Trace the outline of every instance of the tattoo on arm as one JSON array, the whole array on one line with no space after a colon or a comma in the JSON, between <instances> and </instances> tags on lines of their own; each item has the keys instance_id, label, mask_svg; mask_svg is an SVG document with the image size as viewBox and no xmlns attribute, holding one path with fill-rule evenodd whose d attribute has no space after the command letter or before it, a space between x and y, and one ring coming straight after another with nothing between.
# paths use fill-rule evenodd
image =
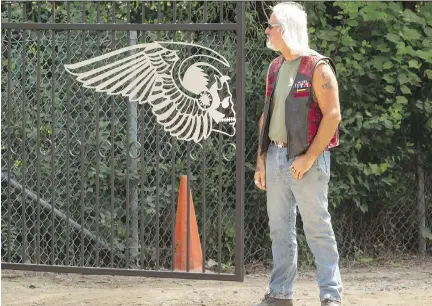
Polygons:
<instances>
[{"instance_id":1,"label":"tattoo on arm","mask_svg":"<svg viewBox=\"0 0 432 306\"><path fill-rule=\"evenodd\" d=\"M332 84L330 76L327 72L323 71L322 74L323 81L325 82L322 86L323 89L331 89L333 88L333 84Z\"/></svg>"}]
</instances>

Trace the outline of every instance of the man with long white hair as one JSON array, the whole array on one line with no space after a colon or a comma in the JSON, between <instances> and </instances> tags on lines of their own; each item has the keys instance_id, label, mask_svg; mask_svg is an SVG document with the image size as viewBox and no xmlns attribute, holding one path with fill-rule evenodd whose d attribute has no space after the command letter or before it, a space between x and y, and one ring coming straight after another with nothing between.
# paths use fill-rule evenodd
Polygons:
<instances>
[{"instance_id":1,"label":"man with long white hair","mask_svg":"<svg viewBox=\"0 0 432 306\"><path fill-rule=\"evenodd\" d=\"M292 2L284 2L274 7L265 32L268 38L267 47L282 54L269 65L266 80L266 97L264 110L259 123L259 144L256 171L254 177L256 186L267 192L267 207L272 244L273 264L268 292L260 305L293 305L294 288L293 284L297 271L297 254L296 221L297 207L302 217L303 226L308 244L315 258L321 305L326 306L340 305L342 296L342 283L339 268L339 255L328 209L328 185L330 177L330 149L339 145L338 125L341 119L338 92L338 85L335 74L335 66L332 60L310 49L308 44L307 15L302 6Z\"/></svg>"}]
</instances>

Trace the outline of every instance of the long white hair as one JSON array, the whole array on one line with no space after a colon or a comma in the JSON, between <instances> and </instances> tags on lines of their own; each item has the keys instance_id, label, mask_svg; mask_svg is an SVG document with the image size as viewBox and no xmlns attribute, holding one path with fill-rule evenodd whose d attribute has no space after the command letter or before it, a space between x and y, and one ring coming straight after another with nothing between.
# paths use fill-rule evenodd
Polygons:
<instances>
[{"instance_id":1,"label":"long white hair","mask_svg":"<svg viewBox=\"0 0 432 306\"><path fill-rule=\"evenodd\" d=\"M307 27L307 14L302 6L294 2L284 2L280 3L273 7L273 12L278 21L283 25L282 37L285 43L292 53L302 55L310 51Z\"/></svg>"}]
</instances>

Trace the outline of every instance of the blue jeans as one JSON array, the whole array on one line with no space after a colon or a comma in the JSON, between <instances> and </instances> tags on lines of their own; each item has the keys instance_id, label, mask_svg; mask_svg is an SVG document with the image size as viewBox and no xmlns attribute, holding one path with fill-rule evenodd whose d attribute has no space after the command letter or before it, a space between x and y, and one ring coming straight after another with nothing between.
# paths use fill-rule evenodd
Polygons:
<instances>
[{"instance_id":1,"label":"blue jeans","mask_svg":"<svg viewBox=\"0 0 432 306\"><path fill-rule=\"evenodd\" d=\"M302 217L304 231L306 236L307 242L314 256L317 272L318 283L320 290L320 300L327 299L341 301L342 293L342 285L339 267L339 255L328 209L328 184L330 177L330 151L324 151L300 180L295 180L288 169L295 159L287 160L287 149L278 147L272 144L267 152L266 165L267 208L269 217L270 235L272 242L273 266L269 288L269 296L281 299L292 299L294 291L293 285L297 270L297 254L296 221L297 206Z\"/></svg>"}]
</instances>

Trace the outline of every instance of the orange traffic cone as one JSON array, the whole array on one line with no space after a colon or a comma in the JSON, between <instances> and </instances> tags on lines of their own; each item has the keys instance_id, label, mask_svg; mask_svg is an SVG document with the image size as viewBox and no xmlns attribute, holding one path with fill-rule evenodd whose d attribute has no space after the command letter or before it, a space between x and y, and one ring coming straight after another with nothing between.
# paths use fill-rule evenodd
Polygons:
<instances>
[{"instance_id":1,"label":"orange traffic cone","mask_svg":"<svg viewBox=\"0 0 432 306\"><path fill-rule=\"evenodd\" d=\"M181 271L187 271L187 234L188 230L187 215L187 176L183 175L180 179L180 184L178 198L178 203L175 230L175 247L174 270ZM203 262L201 246L197 223L191 191L189 189L190 197L190 223L189 232L190 236L189 261L189 271L198 272L202 271L202 266Z\"/></svg>"}]
</instances>

